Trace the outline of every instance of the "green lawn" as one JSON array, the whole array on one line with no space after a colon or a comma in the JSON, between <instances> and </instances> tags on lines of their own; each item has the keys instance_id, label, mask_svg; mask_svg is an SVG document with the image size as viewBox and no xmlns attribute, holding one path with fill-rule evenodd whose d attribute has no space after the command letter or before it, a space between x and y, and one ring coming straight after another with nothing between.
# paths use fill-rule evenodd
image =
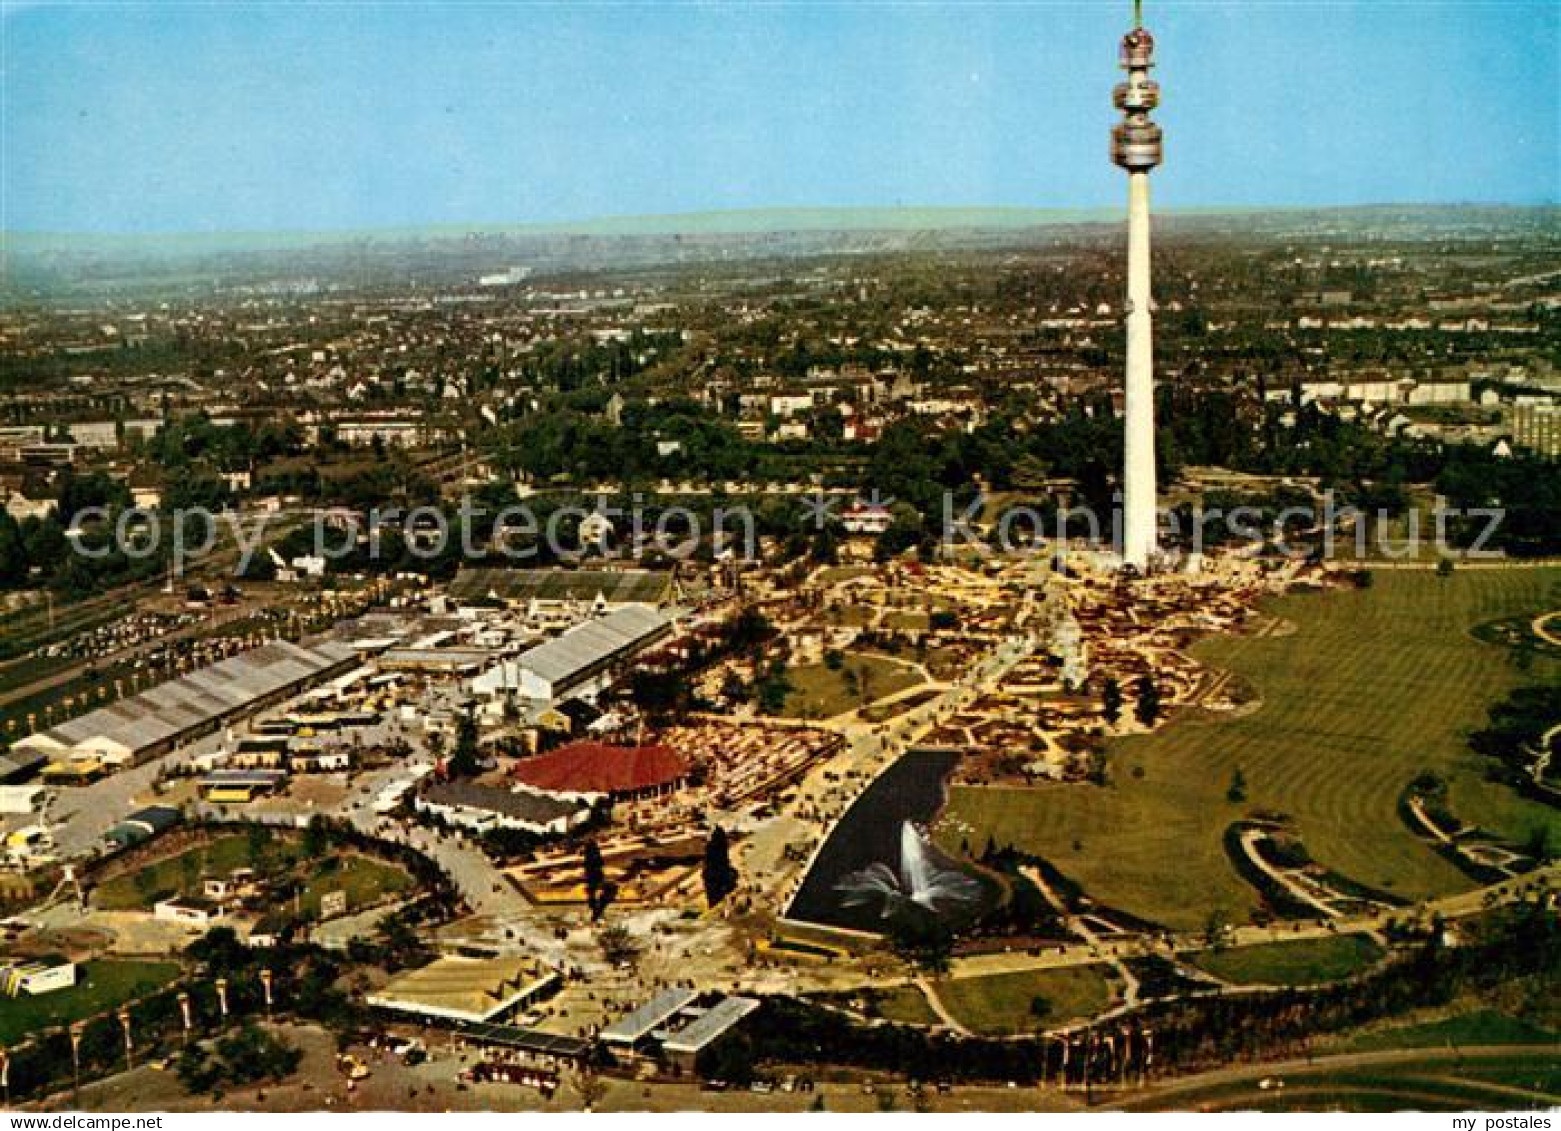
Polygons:
<instances>
[{"instance_id":1,"label":"green lawn","mask_svg":"<svg viewBox=\"0 0 1561 1131\"><path fill-rule=\"evenodd\" d=\"M178 855L154 862L147 866L112 878L99 885L94 893L94 903L105 910L126 910L145 909L162 900L177 895L199 895L202 877L225 877L238 868L252 867L247 836L242 833L221 836ZM272 839L272 856L279 861L291 861L296 850L284 842Z\"/></svg>"},{"instance_id":2,"label":"green lawn","mask_svg":"<svg viewBox=\"0 0 1561 1131\"><path fill-rule=\"evenodd\" d=\"M859 991L819 995L816 1000L847 1008L859 1009L867 1016L901 1024L925 1026L940 1024L941 1020L931 1007L924 993L915 985L866 988Z\"/></svg>"},{"instance_id":3,"label":"green lawn","mask_svg":"<svg viewBox=\"0 0 1561 1131\"><path fill-rule=\"evenodd\" d=\"M1436 1021L1376 1029L1355 1036L1342 1047L1351 1051L1363 1050L1452 1046L1468 1047L1512 1044L1516 1045L1557 1043L1561 1036L1540 1026L1493 1009L1478 1009Z\"/></svg>"},{"instance_id":4,"label":"green lawn","mask_svg":"<svg viewBox=\"0 0 1561 1131\"><path fill-rule=\"evenodd\" d=\"M969 1029L982 1034L1001 1035L1034 1031L1091 1016L1107 1008L1115 995L1104 966L1076 966L938 981L933 987L947 1011ZM1045 1008L1037 1014L1032 1007L1038 997L1045 999Z\"/></svg>"},{"instance_id":5,"label":"green lawn","mask_svg":"<svg viewBox=\"0 0 1561 1131\"><path fill-rule=\"evenodd\" d=\"M90 1017L128 1001L151 993L173 981L181 969L175 962L105 961L90 961L78 968L78 982L74 987L35 997L7 998L0 1010L0 1044L11 1044L28 1033Z\"/></svg>"},{"instance_id":6,"label":"green lawn","mask_svg":"<svg viewBox=\"0 0 1561 1131\"><path fill-rule=\"evenodd\" d=\"M847 653L839 670L832 670L824 663L806 664L788 668L787 677L793 685L782 713L790 717L826 718L852 710L924 682L919 673L908 665L881 656Z\"/></svg>"},{"instance_id":7,"label":"green lawn","mask_svg":"<svg viewBox=\"0 0 1561 1131\"><path fill-rule=\"evenodd\" d=\"M318 917L321 895L336 890L346 891L349 911L377 901L384 895L404 892L412 886L411 876L397 866L357 855L343 857L338 866L320 871L305 886L300 898L302 910L306 918Z\"/></svg>"},{"instance_id":8,"label":"green lawn","mask_svg":"<svg viewBox=\"0 0 1561 1131\"><path fill-rule=\"evenodd\" d=\"M1371 939L1360 935L1344 935L1247 946L1200 953L1192 963L1219 978L1235 984L1310 985L1337 980L1364 969L1382 956L1383 952Z\"/></svg>"},{"instance_id":9,"label":"green lawn","mask_svg":"<svg viewBox=\"0 0 1561 1131\"><path fill-rule=\"evenodd\" d=\"M1542 821L1561 835L1561 815L1484 778L1485 762L1468 749L1464 735L1484 722L1486 709L1519 682L1561 678L1561 663L1538 657L1526 677L1509 662L1509 651L1475 640L1470 628L1494 619L1551 607L1561 568L1462 570L1444 579L1429 571L1378 571L1374 587L1292 595L1272 602L1268 610L1298 625L1294 634L1207 638L1192 649L1205 664L1234 671L1261 693L1261 708L1247 716L1178 721L1155 734L1122 739L1111 745L1110 786L1074 785L1025 788L956 787L951 793L944 843L1013 844L1047 858L1104 903L1180 929L1199 929L1216 908L1240 920L1258 906L1255 893L1231 868L1220 841L1227 824L1251 809L1271 809L1290 814L1312 858L1345 876L1413 899L1466 889L1471 882L1407 830L1395 811L1401 790L1422 770L1432 769L1450 780L1449 805L1459 818L1521 841ZM1226 800L1227 785L1238 766L1246 777L1248 801L1240 806Z\"/></svg>"},{"instance_id":10,"label":"green lawn","mask_svg":"<svg viewBox=\"0 0 1561 1131\"><path fill-rule=\"evenodd\" d=\"M248 834L228 834L129 874L117 876L98 887L93 898L97 906L110 910L145 909L170 896L199 894L203 877L225 877L238 868L254 867ZM274 836L266 848L263 867L255 868L262 875L274 875L289 868L306 867L299 905L305 917L317 917L322 894L336 890L346 891L349 910L377 901L382 895L409 890L413 879L398 866L359 855L334 851L319 861L303 862L300 839Z\"/></svg>"},{"instance_id":11,"label":"green lawn","mask_svg":"<svg viewBox=\"0 0 1561 1131\"><path fill-rule=\"evenodd\" d=\"M881 995L877 1003L879 1014L887 1020L899 1023L925 1026L939 1024L940 1020L929 1004L924 993L915 986L899 986L880 991Z\"/></svg>"}]
</instances>

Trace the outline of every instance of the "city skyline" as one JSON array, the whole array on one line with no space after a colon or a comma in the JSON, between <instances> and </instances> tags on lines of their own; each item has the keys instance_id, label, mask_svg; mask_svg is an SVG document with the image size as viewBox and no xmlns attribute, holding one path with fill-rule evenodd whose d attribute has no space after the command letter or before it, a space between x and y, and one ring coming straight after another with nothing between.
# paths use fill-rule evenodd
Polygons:
<instances>
[{"instance_id":1,"label":"city skyline","mask_svg":"<svg viewBox=\"0 0 1561 1131\"><path fill-rule=\"evenodd\" d=\"M134 6L6 5L3 230L102 233L346 230L433 225L562 224L604 217L801 208L1112 208L1119 190L1100 138L1111 117L1099 68L1132 11L1126 3L947 6L454 6ZM1162 77L1179 92L1162 117L1177 143L1157 179L1157 208L1276 207L1381 203L1554 203L1557 193L1558 11L1552 4L1199 4L1161 1L1145 15L1170 60Z\"/></svg>"}]
</instances>

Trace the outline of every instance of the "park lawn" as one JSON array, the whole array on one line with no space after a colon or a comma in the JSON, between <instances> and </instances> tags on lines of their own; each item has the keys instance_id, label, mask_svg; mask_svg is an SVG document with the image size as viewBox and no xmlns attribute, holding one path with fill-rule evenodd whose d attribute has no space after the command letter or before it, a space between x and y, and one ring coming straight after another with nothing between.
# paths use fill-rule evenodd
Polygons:
<instances>
[{"instance_id":1,"label":"park lawn","mask_svg":"<svg viewBox=\"0 0 1561 1131\"><path fill-rule=\"evenodd\" d=\"M248 836L244 834L221 835L177 855L156 861L134 872L112 877L97 888L93 899L97 906L106 910L132 910L149 908L159 901L178 895L199 895L203 877L222 878L241 868L253 867ZM299 851L294 844L274 836L268 846L269 858L279 864L291 863Z\"/></svg>"},{"instance_id":2,"label":"park lawn","mask_svg":"<svg viewBox=\"0 0 1561 1131\"><path fill-rule=\"evenodd\" d=\"M6 1000L0 1011L0 1045L11 1045L26 1034L87 1018L153 992L173 981L181 970L175 962L99 960L87 962L78 968L78 981L75 986L36 997L26 996Z\"/></svg>"},{"instance_id":3,"label":"park lawn","mask_svg":"<svg viewBox=\"0 0 1561 1131\"><path fill-rule=\"evenodd\" d=\"M1473 1063L1460 1066L1446 1062L1381 1066L1368 1070L1323 1070L1324 1061L1317 1067L1284 1075L1284 1088L1262 1089L1255 1079L1167 1091L1162 1100L1151 1097L1125 1105L1128 1110L1315 1112L1334 1110L1356 1112L1508 1110L1545 1106L1545 1098L1536 1093L1528 1101L1508 1089L1527 1086L1534 1072L1526 1062L1480 1062L1481 1071L1475 1073Z\"/></svg>"},{"instance_id":4,"label":"park lawn","mask_svg":"<svg viewBox=\"0 0 1561 1131\"><path fill-rule=\"evenodd\" d=\"M300 896L300 908L307 919L319 918L321 897L326 893L339 890L346 892L348 912L376 902L385 896L405 892L412 887L412 877L400 867L359 855L350 855L340 859L339 866L322 868L305 884ZM335 858L327 858L326 865Z\"/></svg>"},{"instance_id":5,"label":"park lawn","mask_svg":"<svg viewBox=\"0 0 1561 1131\"><path fill-rule=\"evenodd\" d=\"M824 663L805 664L788 668L786 674L792 686L781 713L786 716L818 719L832 717L921 684L923 679L919 672L909 665L880 656L848 652L839 670L832 670ZM849 673L854 673L859 682L857 690L852 690Z\"/></svg>"},{"instance_id":6,"label":"park lawn","mask_svg":"<svg viewBox=\"0 0 1561 1131\"><path fill-rule=\"evenodd\" d=\"M1201 953L1191 959L1192 964L1225 981L1241 985L1253 984L1306 986L1338 980L1365 969L1382 956L1382 949L1364 935L1341 935L1320 938L1251 945Z\"/></svg>"},{"instance_id":7,"label":"park lawn","mask_svg":"<svg viewBox=\"0 0 1561 1131\"><path fill-rule=\"evenodd\" d=\"M1538 656L1526 676L1510 663L1508 650L1480 642L1469 631L1480 623L1552 607L1561 568L1459 569L1445 579L1429 571L1377 570L1373 587L1290 595L1269 603L1265 610L1296 624L1294 634L1220 636L1197 641L1192 652L1204 663L1234 672L1259 691L1261 706L1250 715L1175 720L1155 734L1118 739L1110 745L1109 787L1081 784L1023 788L953 787L939 833L944 845L1006 843L1046 858L1100 902L1180 930L1199 930L1216 910L1240 922L1258 906L1256 893L1233 871L1220 840L1228 824L1250 811L1266 808L1289 814L1312 858L1353 880L1415 900L1467 889L1472 882L1408 831L1395 810L1403 788L1422 771L1433 769L1449 781L1449 806L1460 819L1521 842L1542 822L1561 837L1561 815L1485 778L1485 761L1467 747L1465 734L1484 724L1487 709L1517 684L1561 677L1561 663ZM1226 800L1227 785L1238 766L1246 779L1248 800L1239 806Z\"/></svg>"},{"instance_id":8,"label":"park lawn","mask_svg":"<svg viewBox=\"0 0 1561 1131\"><path fill-rule=\"evenodd\" d=\"M145 909L170 896L199 894L203 877L225 877L238 868L253 867L262 877L297 867L302 861L302 841L295 837L273 836L265 846L264 865L257 867L252 857L248 834L227 834L133 873L115 877L98 887L94 897L97 906L109 910ZM412 877L399 866L354 853L342 854L337 850L309 864L297 905L306 917L318 917L322 894L336 890L346 891L349 911L378 901L383 895L403 893L413 887Z\"/></svg>"},{"instance_id":9,"label":"park lawn","mask_svg":"<svg viewBox=\"0 0 1561 1131\"><path fill-rule=\"evenodd\" d=\"M1342 1048L1351 1051L1451 1046L1458 1047L1546 1044L1561 1041L1561 1036L1541 1026L1494 1009L1483 1008L1434 1021L1374 1029L1354 1036Z\"/></svg>"},{"instance_id":10,"label":"park lawn","mask_svg":"<svg viewBox=\"0 0 1561 1131\"><path fill-rule=\"evenodd\" d=\"M945 1008L960 1023L975 1032L988 1035L1006 1035L1034 1031L1095 1015L1105 1009L1116 995L1103 966L1095 965L1033 970L939 981L932 987ZM1031 1010L1036 998L1044 998L1048 1006L1040 1015Z\"/></svg>"},{"instance_id":11,"label":"park lawn","mask_svg":"<svg viewBox=\"0 0 1561 1131\"><path fill-rule=\"evenodd\" d=\"M878 992L877 1007L879 1015L886 1020L897 1023L924 1026L937 1025L941 1021L928 1002L924 993L916 986L907 985L886 988Z\"/></svg>"}]
</instances>

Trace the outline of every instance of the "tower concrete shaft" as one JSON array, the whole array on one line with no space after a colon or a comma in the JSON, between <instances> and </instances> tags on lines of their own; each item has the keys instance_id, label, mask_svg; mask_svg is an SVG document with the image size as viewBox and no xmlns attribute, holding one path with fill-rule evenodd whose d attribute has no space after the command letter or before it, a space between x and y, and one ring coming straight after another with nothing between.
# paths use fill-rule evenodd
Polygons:
<instances>
[{"instance_id":1,"label":"tower concrete shaft","mask_svg":"<svg viewBox=\"0 0 1561 1131\"><path fill-rule=\"evenodd\" d=\"M1150 262L1150 187L1147 172L1133 172L1129 178L1129 224L1125 409L1123 561L1143 571L1156 548L1157 504Z\"/></svg>"},{"instance_id":2,"label":"tower concrete shaft","mask_svg":"<svg viewBox=\"0 0 1561 1131\"><path fill-rule=\"evenodd\" d=\"M1114 90L1114 103L1125 117L1112 131L1112 159L1129 174L1129 218L1126 309L1126 343L1123 562L1143 570L1156 549L1157 531L1150 232L1150 202L1149 173L1162 160L1162 132L1149 116L1159 100L1159 86L1147 76L1153 64L1153 38L1138 25L1122 41L1121 62L1129 77Z\"/></svg>"}]
</instances>

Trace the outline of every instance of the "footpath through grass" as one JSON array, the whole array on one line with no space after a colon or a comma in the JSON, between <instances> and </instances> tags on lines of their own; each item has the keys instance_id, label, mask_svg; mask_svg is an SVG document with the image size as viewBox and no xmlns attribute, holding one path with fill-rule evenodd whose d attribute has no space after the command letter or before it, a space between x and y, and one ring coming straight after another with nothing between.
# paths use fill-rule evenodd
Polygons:
<instances>
[{"instance_id":1,"label":"footpath through grass","mask_svg":"<svg viewBox=\"0 0 1561 1131\"><path fill-rule=\"evenodd\" d=\"M1444 579L1431 571L1377 571L1373 587L1286 596L1266 609L1296 625L1294 634L1207 638L1192 648L1202 663L1233 671L1257 689L1262 707L1247 716L1176 720L1155 734L1112 743L1108 787L1084 784L1018 788L955 787L951 793L945 837L953 842L1012 844L1048 859L1102 902L1179 929L1200 930L1215 910L1241 921L1257 907L1256 893L1232 870L1220 838L1228 824L1254 809L1288 813L1313 859L1356 881L1415 900L1466 889L1472 882L1408 831L1395 810L1402 789L1422 771L1434 771L1449 781L1449 805L1459 818L1523 843L1539 824L1561 837L1561 815L1485 778L1486 761L1468 749L1465 735L1485 722L1487 708L1517 684L1561 679L1561 662L1538 656L1527 674L1516 669L1512 651L1475 639L1474 625L1554 607L1561 568L1463 569ZM1237 767L1247 782L1247 801L1235 805L1225 795Z\"/></svg>"}]
</instances>

